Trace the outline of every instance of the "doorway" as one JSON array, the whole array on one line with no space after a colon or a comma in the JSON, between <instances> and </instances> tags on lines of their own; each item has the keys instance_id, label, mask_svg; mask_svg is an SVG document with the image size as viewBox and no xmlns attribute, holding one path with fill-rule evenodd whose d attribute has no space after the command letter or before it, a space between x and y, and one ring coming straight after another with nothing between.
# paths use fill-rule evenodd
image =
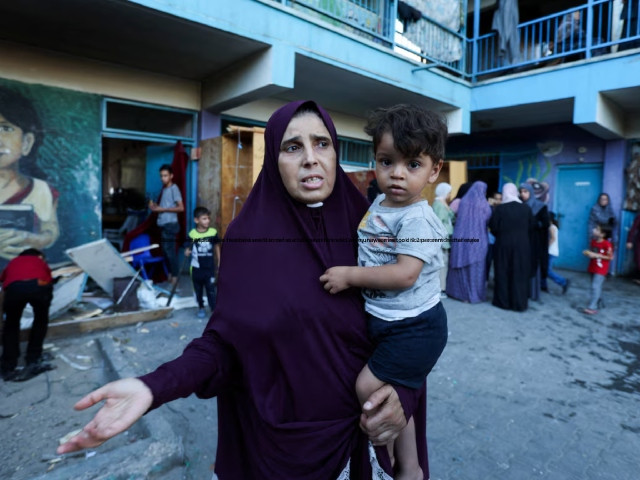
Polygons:
<instances>
[{"instance_id":1,"label":"doorway","mask_svg":"<svg viewBox=\"0 0 640 480\"><path fill-rule=\"evenodd\" d=\"M554 207L559 223L559 244L560 256L553 264L558 267L578 271L586 271L589 259L581 253L589 247L588 221L591 207L595 204L601 191L603 174L602 169L602 164L586 164L582 165L558 165L557 179L554 198Z\"/></svg>"},{"instance_id":2,"label":"doorway","mask_svg":"<svg viewBox=\"0 0 640 480\"><path fill-rule=\"evenodd\" d=\"M140 224L148 215L148 200L157 201L162 189L158 170L162 164L172 164L174 144L117 138L102 138L102 237L108 239L120 252L126 234ZM186 191L182 195L186 197Z\"/></svg>"}]
</instances>

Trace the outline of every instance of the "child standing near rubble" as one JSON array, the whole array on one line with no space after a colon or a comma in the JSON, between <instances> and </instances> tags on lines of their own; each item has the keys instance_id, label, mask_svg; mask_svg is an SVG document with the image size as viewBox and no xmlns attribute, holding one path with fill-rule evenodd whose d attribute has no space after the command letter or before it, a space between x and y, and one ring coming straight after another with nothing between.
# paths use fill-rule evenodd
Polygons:
<instances>
[{"instance_id":1,"label":"child standing near rubble","mask_svg":"<svg viewBox=\"0 0 640 480\"><path fill-rule=\"evenodd\" d=\"M207 208L199 206L194 209L193 215L196 226L189 232L190 246L185 252L187 256L191 255L191 275L194 291L198 304L198 319L206 316L204 308L203 288L206 292L207 300L211 313L215 307L216 291L216 274L220 259L220 239L215 228L210 226L210 213Z\"/></svg>"}]
</instances>

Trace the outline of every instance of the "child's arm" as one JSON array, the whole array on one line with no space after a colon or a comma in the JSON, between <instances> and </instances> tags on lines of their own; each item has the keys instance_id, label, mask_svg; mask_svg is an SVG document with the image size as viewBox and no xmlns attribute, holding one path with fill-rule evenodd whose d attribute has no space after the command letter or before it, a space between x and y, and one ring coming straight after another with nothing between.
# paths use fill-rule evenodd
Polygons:
<instances>
[{"instance_id":1,"label":"child's arm","mask_svg":"<svg viewBox=\"0 0 640 480\"><path fill-rule=\"evenodd\" d=\"M424 264L424 261L410 255L398 254L396 263L373 267L352 267L342 266L330 268L320 277L320 281L324 283L324 289L334 294L351 287L356 287L387 290L398 290L408 288L414 284L417 279Z\"/></svg>"},{"instance_id":2,"label":"child's arm","mask_svg":"<svg viewBox=\"0 0 640 480\"><path fill-rule=\"evenodd\" d=\"M216 267L216 271L219 268L221 255L221 247L219 242L215 244Z\"/></svg>"},{"instance_id":3,"label":"child's arm","mask_svg":"<svg viewBox=\"0 0 640 480\"><path fill-rule=\"evenodd\" d=\"M550 228L549 231L549 246L552 245L555 241L556 240L555 229Z\"/></svg>"},{"instance_id":4,"label":"child's arm","mask_svg":"<svg viewBox=\"0 0 640 480\"><path fill-rule=\"evenodd\" d=\"M612 260L613 258L613 252L611 248L609 248L605 254L602 254L588 250L583 250L583 254L588 257L593 259Z\"/></svg>"}]
</instances>

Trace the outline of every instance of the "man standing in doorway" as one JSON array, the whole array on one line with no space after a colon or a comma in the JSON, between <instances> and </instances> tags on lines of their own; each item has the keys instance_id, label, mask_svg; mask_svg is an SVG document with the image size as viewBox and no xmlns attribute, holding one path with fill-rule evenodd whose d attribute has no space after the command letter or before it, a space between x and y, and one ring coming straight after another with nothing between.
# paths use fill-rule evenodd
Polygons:
<instances>
[{"instance_id":1,"label":"man standing in doorway","mask_svg":"<svg viewBox=\"0 0 640 480\"><path fill-rule=\"evenodd\" d=\"M152 201L149 202L149 208L154 212L158 213L157 220L157 224L161 231L161 245L167 260L170 274L169 281L173 286L178 280L178 273L177 236L180 230L178 219L178 213L184 211L184 207L180 190L173 182L173 172L170 165L164 163L159 170L161 179L163 186L159 204Z\"/></svg>"}]
</instances>

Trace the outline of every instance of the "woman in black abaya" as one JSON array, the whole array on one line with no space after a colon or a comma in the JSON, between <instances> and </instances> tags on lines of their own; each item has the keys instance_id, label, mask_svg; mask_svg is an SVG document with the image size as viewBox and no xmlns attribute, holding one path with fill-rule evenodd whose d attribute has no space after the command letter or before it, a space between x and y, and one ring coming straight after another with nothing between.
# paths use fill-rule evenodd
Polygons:
<instances>
[{"instance_id":1,"label":"woman in black abaya","mask_svg":"<svg viewBox=\"0 0 640 480\"><path fill-rule=\"evenodd\" d=\"M494 248L494 286L493 305L507 310L523 311L527 310L531 272L531 259L530 238L534 223L531 209L522 203L518 196L518 191L514 183L508 183L503 186L502 192L503 196L502 203L495 207L489 223L490 232L496 237Z\"/></svg>"}]
</instances>

